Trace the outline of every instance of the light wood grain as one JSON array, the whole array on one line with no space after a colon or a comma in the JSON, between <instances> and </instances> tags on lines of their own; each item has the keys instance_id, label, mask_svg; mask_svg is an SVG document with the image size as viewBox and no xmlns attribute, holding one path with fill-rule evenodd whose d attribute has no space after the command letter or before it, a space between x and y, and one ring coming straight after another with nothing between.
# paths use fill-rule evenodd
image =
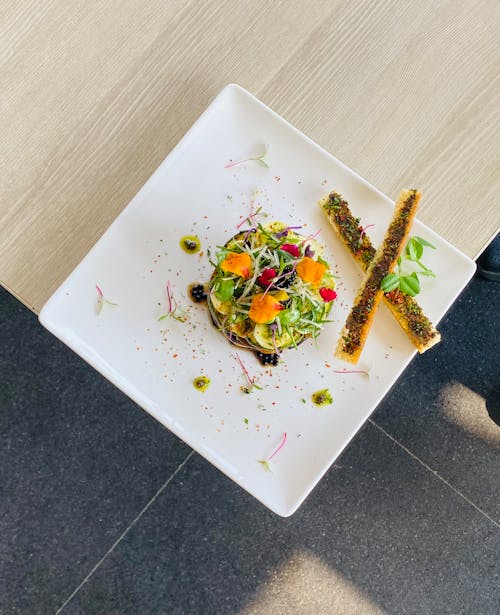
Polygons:
<instances>
[{"instance_id":1,"label":"light wood grain","mask_svg":"<svg viewBox=\"0 0 500 615\"><path fill-rule=\"evenodd\" d=\"M500 227L499 126L499 12L496 0L479 2L321 1L266 2L259 0L210 2L166 0L93 0L5 0L0 7L0 276L3 284L36 312L86 253L220 89L229 82L240 83L393 198L402 186L416 186L424 192L419 218L471 257L475 257Z\"/></svg>"}]
</instances>

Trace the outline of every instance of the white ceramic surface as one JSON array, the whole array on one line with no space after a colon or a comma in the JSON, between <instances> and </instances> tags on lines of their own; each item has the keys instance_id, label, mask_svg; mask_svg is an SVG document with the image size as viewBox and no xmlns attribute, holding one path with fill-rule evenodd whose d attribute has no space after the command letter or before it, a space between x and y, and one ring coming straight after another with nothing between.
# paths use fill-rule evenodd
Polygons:
<instances>
[{"instance_id":1,"label":"white ceramic surface","mask_svg":"<svg viewBox=\"0 0 500 615\"><path fill-rule=\"evenodd\" d=\"M350 367L332 358L337 338L362 273L336 237L316 202L332 188L342 193L364 225L375 224L368 232L375 245L381 240L391 215L393 202L239 86L229 85L222 91L44 307L39 317L42 324L174 433L277 514L287 516L293 513L382 399L414 355L414 349L385 306L380 306L359 366L369 371L369 378L359 374L339 374L333 371ZM319 238L339 277L338 299L332 311L333 323L327 325L316 348L311 340L284 354L282 363L274 369L262 368L252 354L238 351L249 371L264 389L246 395L239 390L245 382L231 345L212 327L205 306L190 303L186 289L192 281L206 281L212 272L206 254L225 242L248 212L253 194L256 206L262 206L270 218L305 226L301 233L322 229ZM423 278L419 302L432 320L438 322L474 273L475 264L417 220L412 233L428 239L438 250L426 250L423 261L437 273L437 279ZM157 322L167 305L165 287L168 280L180 305L188 310L188 321L182 324L170 318ZM178 245L181 236L196 233L202 241L203 256L185 254ZM311 393L326 388L333 394L334 404L320 408L311 404ZM259 155L268 144L268 170L253 160L227 169L227 162ZM272 461L269 473L257 462L273 452L286 431L287 442ZM203 373L212 380L204 394L194 389L192 379ZM117 307L105 305L98 315L96 283Z\"/></svg>"}]
</instances>

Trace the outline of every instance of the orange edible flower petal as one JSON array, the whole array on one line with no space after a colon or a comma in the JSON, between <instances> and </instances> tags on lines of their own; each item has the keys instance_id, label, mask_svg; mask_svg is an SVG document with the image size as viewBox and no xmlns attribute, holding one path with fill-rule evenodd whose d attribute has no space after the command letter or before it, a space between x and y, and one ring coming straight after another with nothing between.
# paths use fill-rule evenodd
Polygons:
<instances>
[{"instance_id":1,"label":"orange edible flower petal","mask_svg":"<svg viewBox=\"0 0 500 615\"><path fill-rule=\"evenodd\" d=\"M247 253L241 253L229 252L224 260L221 264L221 268L226 272L233 273L247 279L251 276L251 267L252 263L250 255Z\"/></svg>"},{"instance_id":2,"label":"orange edible flower petal","mask_svg":"<svg viewBox=\"0 0 500 615\"><path fill-rule=\"evenodd\" d=\"M276 298L268 294L260 294L254 295L249 312L249 316L251 320L258 324L264 324L272 322L276 316L284 307L276 300Z\"/></svg>"},{"instance_id":3,"label":"orange edible flower petal","mask_svg":"<svg viewBox=\"0 0 500 615\"><path fill-rule=\"evenodd\" d=\"M302 280L311 284L315 289L319 286L327 267L322 263L316 261L309 257L304 257L298 264L296 268L297 273Z\"/></svg>"}]
</instances>

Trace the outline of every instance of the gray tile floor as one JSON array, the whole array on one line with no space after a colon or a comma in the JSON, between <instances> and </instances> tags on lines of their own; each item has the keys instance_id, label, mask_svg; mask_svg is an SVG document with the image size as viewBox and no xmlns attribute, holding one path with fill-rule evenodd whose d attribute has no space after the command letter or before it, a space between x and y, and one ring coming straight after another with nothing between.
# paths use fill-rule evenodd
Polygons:
<instances>
[{"instance_id":1,"label":"gray tile floor","mask_svg":"<svg viewBox=\"0 0 500 615\"><path fill-rule=\"evenodd\" d=\"M7 293L0 293L2 351L0 362L0 614L204 615L433 614L499 615L500 609L500 354L499 324L500 284L475 278L441 324L444 341L429 353L416 358L374 414L298 512L288 520L274 516L137 407L39 326L35 317Z\"/></svg>"}]
</instances>

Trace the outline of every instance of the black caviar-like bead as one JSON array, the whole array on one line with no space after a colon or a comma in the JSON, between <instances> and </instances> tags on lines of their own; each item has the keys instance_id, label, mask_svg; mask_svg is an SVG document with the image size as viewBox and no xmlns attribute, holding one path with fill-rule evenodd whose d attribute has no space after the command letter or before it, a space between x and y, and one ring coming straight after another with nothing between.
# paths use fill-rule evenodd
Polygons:
<instances>
[{"instance_id":1,"label":"black caviar-like bead","mask_svg":"<svg viewBox=\"0 0 500 615\"><path fill-rule=\"evenodd\" d=\"M289 287L296 279L296 271L294 270L292 265L288 265L284 267L284 268L280 276L280 279L274 284L276 287L284 289Z\"/></svg>"},{"instance_id":2,"label":"black caviar-like bead","mask_svg":"<svg viewBox=\"0 0 500 615\"><path fill-rule=\"evenodd\" d=\"M193 301L197 303L203 302L207 299L207 295L203 284L195 284L190 287L190 296Z\"/></svg>"},{"instance_id":3,"label":"black caviar-like bead","mask_svg":"<svg viewBox=\"0 0 500 615\"><path fill-rule=\"evenodd\" d=\"M263 366L270 365L275 366L278 364L279 360L279 354L261 353L263 352L257 351L256 350L255 354L258 359Z\"/></svg>"}]
</instances>

